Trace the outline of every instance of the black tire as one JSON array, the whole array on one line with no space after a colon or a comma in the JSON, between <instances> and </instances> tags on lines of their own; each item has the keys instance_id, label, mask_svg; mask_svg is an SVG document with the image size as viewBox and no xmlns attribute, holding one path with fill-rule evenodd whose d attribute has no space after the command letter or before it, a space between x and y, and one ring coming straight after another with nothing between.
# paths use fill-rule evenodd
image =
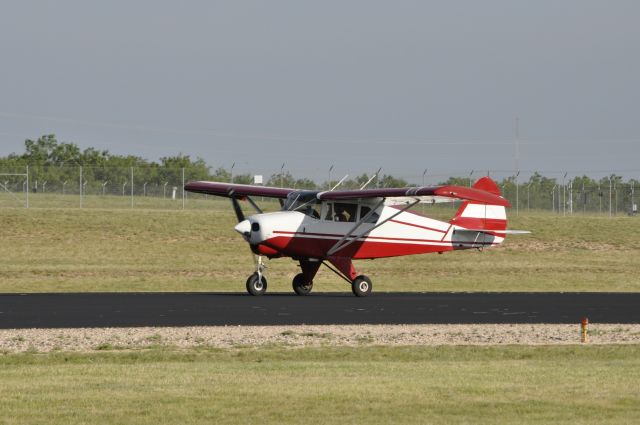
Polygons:
<instances>
[{"instance_id":1,"label":"black tire","mask_svg":"<svg viewBox=\"0 0 640 425\"><path fill-rule=\"evenodd\" d=\"M267 280L263 274L261 281L259 280L259 276L257 272L255 272L248 278L246 284L246 288L248 293L254 296L261 296L266 292L267 288Z\"/></svg>"},{"instance_id":2,"label":"black tire","mask_svg":"<svg viewBox=\"0 0 640 425\"><path fill-rule=\"evenodd\" d=\"M372 293L372 282L368 277L364 275L360 275L355 278L352 283L352 291L355 296L360 297L365 297Z\"/></svg>"},{"instance_id":3,"label":"black tire","mask_svg":"<svg viewBox=\"0 0 640 425\"><path fill-rule=\"evenodd\" d=\"M293 289L296 294L301 296L308 295L312 290L313 286L313 282L306 282L303 272L295 276L292 282Z\"/></svg>"}]
</instances>

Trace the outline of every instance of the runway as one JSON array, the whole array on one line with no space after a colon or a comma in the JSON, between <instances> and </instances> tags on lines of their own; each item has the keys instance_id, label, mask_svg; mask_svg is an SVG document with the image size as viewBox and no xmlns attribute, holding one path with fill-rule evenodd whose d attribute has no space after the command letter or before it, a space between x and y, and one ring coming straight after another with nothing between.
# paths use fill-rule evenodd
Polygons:
<instances>
[{"instance_id":1,"label":"runway","mask_svg":"<svg viewBox=\"0 0 640 425\"><path fill-rule=\"evenodd\" d=\"M346 293L319 293L304 297L288 294L270 294L260 297L237 293L59 293L37 294L0 294L0 328L65 328L98 327L183 326L334 324L417 324L514 323L578 323L582 317L588 317L592 323L640 323L640 293L375 293L366 298L358 298Z\"/></svg>"}]
</instances>

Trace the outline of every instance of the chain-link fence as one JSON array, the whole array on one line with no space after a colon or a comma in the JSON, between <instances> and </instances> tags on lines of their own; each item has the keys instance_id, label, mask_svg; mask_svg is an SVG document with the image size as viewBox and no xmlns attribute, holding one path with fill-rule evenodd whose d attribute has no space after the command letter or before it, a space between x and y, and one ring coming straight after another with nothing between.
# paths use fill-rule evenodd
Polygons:
<instances>
[{"instance_id":1,"label":"chain-link fence","mask_svg":"<svg viewBox=\"0 0 640 425\"><path fill-rule=\"evenodd\" d=\"M213 197L185 192L183 188L186 182L194 180L221 180L217 177L206 174L200 169L159 167L93 167L71 166L30 166L0 169L0 207L57 208L153 208L172 209L209 208ZM533 211L549 211L564 215L571 214L603 214L608 215L637 214L637 191L640 185L637 179L624 179L614 172L598 179L585 176L569 178L566 173L558 177L548 177L532 172L526 180L520 173L500 171L486 171L481 175L490 175L498 184L503 194L513 205L511 213L520 214ZM428 174L424 173L417 177L412 174L372 179L368 187L395 184L398 180L417 185L429 185L446 183L469 186L480 176L472 173ZM326 189L336 183L332 180L317 182L304 178L293 181L288 173L283 180L282 169L270 175L271 184L283 184L290 187ZM231 174L228 181L239 182L240 176L235 177ZM247 179L254 176L245 175L241 183L251 183ZM350 181L351 185L358 185L358 181Z\"/></svg>"}]
</instances>

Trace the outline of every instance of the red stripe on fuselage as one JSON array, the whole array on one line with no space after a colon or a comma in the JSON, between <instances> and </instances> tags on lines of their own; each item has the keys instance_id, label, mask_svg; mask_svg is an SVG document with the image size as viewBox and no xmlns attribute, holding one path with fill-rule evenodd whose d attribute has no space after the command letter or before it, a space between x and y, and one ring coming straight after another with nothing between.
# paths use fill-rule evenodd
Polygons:
<instances>
[{"instance_id":1,"label":"red stripe on fuselage","mask_svg":"<svg viewBox=\"0 0 640 425\"><path fill-rule=\"evenodd\" d=\"M401 238L388 237L376 236L362 236L357 240L365 240L376 239L392 241L415 242L420 242L441 243L443 240L429 239ZM300 237L304 237L310 239L306 236L318 236L329 237L338 240L345 236L344 235L338 234L311 233L301 232L275 231L272 233L291 235ZM346 240L351 240L355 239L354 237L350 237Z\"/></svg>"},{"instance_id":2,"label":"red stripe on fuselage","mask_svg":"<svg viewBox=\"0 0 640 425\"><path fill-rule=\"evenodd\" d=\"M368 259L428 253L451 251L455 249L467 249L480 246L491 246L496 244L490 242L457 242L453 245L449 243L442 245L434 245L442 241L416 240L423 242L430 242L434 244L398 243L383 241L375 241L368 238L364 240L359 240L338 251L340 255L356 259ZM316 258L323 258L328 250L332 247L339 238L324 239L311 237L307 234L297 234L293 232L278 231L283 236L277 236L269 239L263 243L289 256ZM406 241L402 239L386 238L384 239Z\"/></svg>"}]
</instances>

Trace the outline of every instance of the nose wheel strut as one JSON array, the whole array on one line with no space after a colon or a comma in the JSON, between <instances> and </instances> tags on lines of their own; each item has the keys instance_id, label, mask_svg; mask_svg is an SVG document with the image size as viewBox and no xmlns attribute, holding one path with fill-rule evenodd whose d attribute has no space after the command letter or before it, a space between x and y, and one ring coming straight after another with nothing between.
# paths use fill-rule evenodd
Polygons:
<instances>
[{"instance_id":1,"label":"nose wheel strut","mask_svg":"<svg viewBox=\"0 0 640 425\"><path fill-rule=\"evenodd\" d=\"M251 275L249 277L246 282L246 288L248 293L255 296L259 296L264 294L267 289L267 280L264 274L264 270L266 269L266 265L263 263L262 256L258 255L259 256L254 256L255 272Z\"/></svg>"}]
</instances>

